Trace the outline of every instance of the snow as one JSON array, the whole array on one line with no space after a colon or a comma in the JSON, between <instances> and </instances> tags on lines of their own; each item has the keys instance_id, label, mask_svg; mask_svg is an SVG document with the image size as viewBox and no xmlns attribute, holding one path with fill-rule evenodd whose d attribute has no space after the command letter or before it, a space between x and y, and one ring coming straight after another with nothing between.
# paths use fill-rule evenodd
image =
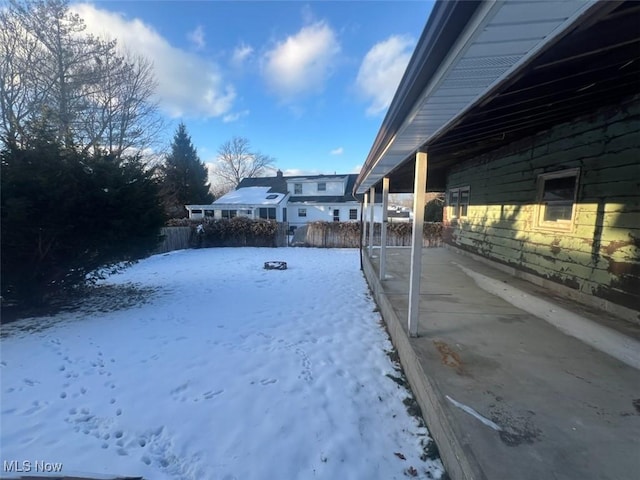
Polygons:
<instances>
[{"instance_id":1,"label":"snow","mask_svg":"<svg viewBox=\"0 0 640 480\"><path fill-rule=\"evenodd\" d=\"M370 479L437 478L443 473L440 461L420 460L429 439L427 430L408 414L403 402L409 393L386 375L400 376L386 352L392 348L360 271L357 250L315 249L224 248L179 251L151 257L106 280L104 284L120 288L123 305L130 284L151 292L149 299L116 310L102 311L87 298L84 309L44 318L24 320L4 326L1 356L1 461L60 462L66 475L82 473L140 475L148 479ZM288 270L263 270L265 261L286 260Z\"/></svg>"},{"instance_id":2,"label":"snow","mask_svg":"<svg viewBox=\"0 0 640 480\"><path fill-rule=\"evenodd\" d=\"M212 203L215 205L252 205L256 204L273 205L277 205L286 195L279 193L269 192L270 187L257 187L246 187L231 191L221 197Z\"/></svg>"}]
</instances>

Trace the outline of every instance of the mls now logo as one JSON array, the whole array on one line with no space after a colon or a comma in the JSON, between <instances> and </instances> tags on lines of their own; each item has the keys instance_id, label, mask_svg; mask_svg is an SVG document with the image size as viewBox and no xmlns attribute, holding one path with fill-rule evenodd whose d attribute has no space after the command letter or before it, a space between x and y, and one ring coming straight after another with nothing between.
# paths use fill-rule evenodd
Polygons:
<instances>
[{"instance_id":1,"label":"mls now logo","mask_svg":"<svg viewBox=\"0 0 640 480\"><path fill-rule=\"evenodd\" d=\"M23 472L53 473L61 472L63 468L63 463L54 463L42 461L36 461L32 462L27 460L21 462L16 460L8 461L4 460L3 463L3 470L5 473L14 472L18 473Z\"/></svg>"}]
</instances>

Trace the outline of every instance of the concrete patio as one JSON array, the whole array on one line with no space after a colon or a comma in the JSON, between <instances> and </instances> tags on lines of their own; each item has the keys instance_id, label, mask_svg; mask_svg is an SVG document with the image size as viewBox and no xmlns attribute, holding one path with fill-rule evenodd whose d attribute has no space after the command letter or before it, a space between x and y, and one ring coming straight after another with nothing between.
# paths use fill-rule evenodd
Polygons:
<instances>
[{"instance_id":1,"label":"concrete patio","mask_svg":"<svg viewBox=\"0 0 640 480\"><path fill-rule=\"evenodd\" d=\"M516 278L467 256L446 248L423 249L418 338L408 338L407 327L410 257L410 248L387 248L387 278L381 282L378 278L378 249L374 249L371 259L363 249L364 271L400 356L407 376L452 479L575 480L595 479L636 480L640 471L640 370L632 366L640 353L640 326L618 319L603 312L560 297L557 293ZM551 321L565 322L562 329L578 334L591 328L611 335L612 340L602 347L626 361L621 361L566 333L550 323L481 288L484 281L533 296L534 303L551 302L558 309L545 307ZM599 347L599 336L595 335L591 343Z\"/></svg>"}]
</instances>

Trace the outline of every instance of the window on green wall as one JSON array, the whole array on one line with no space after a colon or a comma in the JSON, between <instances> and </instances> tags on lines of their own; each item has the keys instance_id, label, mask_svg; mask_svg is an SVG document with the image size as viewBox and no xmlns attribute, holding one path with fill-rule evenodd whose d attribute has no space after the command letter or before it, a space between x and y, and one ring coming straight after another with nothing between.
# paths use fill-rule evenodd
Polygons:
<instances>
[{"instance_id":1,"label":"window on green wall","mask_svg":"<svg viewBox=\"0 0 640 480\"><path fill-rule=\"evenodd\" d=\"M547 228L571 230L574 212L574 207L577 196L579 169L567 169L561 171L542 174L538 176L538 183L537 202L538 206L537 219L537 226L543 228Z\"/></svg>"},{"instance_id":2,"label":"window on green wall","mask_svg":"<svg viewBox=\"0 0 640 480\"><path fill-rule=\"evenodd\" d=\"M468 185L464 187L461 187L449 189L448 200L449 214L449 218L462 218L467 217L470 194L470 189Z\"/></svg>"}]
</instances>

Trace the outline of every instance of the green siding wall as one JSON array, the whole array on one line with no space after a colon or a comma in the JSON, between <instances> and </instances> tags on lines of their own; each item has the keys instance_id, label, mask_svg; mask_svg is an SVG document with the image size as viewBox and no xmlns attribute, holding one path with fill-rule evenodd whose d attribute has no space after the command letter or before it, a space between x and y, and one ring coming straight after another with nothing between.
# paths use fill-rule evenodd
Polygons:
<instances>
[{"instance_id":1,"label":"green siding wall","mask_svg":"<svg viewBox=\"0 0 640 480\"><path fill-rule=\"evenodd\" d=\"M601 110L586 118L581 118L458 165L448 176L447 188L470 186L468 217L451 221L450 208L445 208L446 240L455 246L571 287L584 293L595 295L635 310L640 310L640 98L635 97L614 108ZM537 213L537 179L540 174L576 167L581 168L573 226L570 231L555 231L538 227L535 221Z\"/></svg>"}]
</instances>

